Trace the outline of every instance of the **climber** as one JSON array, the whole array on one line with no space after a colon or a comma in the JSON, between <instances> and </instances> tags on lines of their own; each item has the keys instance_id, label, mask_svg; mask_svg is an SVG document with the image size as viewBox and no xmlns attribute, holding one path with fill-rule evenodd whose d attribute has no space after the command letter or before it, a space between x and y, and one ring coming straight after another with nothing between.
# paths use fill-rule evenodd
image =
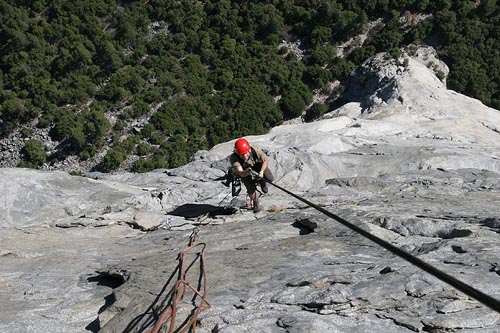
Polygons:
<instances>
[{"instance_id":1,"label":"climber","mask_svg":"<svg viewBox=\"0 0 500 333\"><path fill-rule=\"evenodd\" d=\"M257 189L256 184L258 183L261 187L263 193L268 193L267 181L273 182L274 176L268 168L268 158L264 152L259 148L255 146L251 147L248 141L242 137L240 139L236 140L233 153L230 157L230 162L235 173L240 176L246 188L251 201L253 202L253 211L256 212L260 211L260 205L256 191Z\"/></svg>"}]
</instances>

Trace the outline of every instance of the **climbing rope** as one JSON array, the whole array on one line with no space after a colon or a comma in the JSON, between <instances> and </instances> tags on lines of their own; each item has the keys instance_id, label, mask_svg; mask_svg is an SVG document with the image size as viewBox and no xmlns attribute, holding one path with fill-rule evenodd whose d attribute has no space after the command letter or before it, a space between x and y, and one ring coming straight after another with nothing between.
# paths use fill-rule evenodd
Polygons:
<instances>
[{"instance_id":1,"label":"climbing rope","mask_svg":"<svg viewBox=\"0 0 500 333\"><path fill-rule=\"evenodd\" d=\"M198 227L194 229L189 238L189 245L180 252L178 256L179 264L179 275L174 288L174 292L169 304L159 315L153 326L143 331L146 333L158 333L167 321L170 320L169 324L168 333L179 332L177 333L191 332L195 333L198 317L202 312L208 310L211 306L206 297L207 291L205 260L205 252L206 244L201 242L197 243L196 238L201 229ZM179 305L183 300L186 293L187 287L194 293L194 297L190 300L193 304L195 298L199 298L199 304L195 304L194 308L191 312L189 319L181 324L182 328L176 327L176 318ZM189 265L185 264L187 255L195 249L201 247L200 251L197 255L200 261L200 276L198 282L198 287L191 286L187 278L187 273L194 263L194 261ZM211 224L210 222L202 226L204 228Z\"/></svg>"},{"instance_id":2,"label":"climbing rope","mask_svg":"<svg viewBox=\"0 0 500 333\"><path fill-rule=\"evenodd\" d=\"M411 263L446 283L483 304L500 313L500 301L482 292L427 263L407 252L376 236L336 215L305 199L289 191L278 185L266 180L270 184L299 200L314 208L324 214L381 246L387 250Z\"/></svg>"},{"instance_id":3,"label":"climbing rope","mask_svg":"<svg viewBox=\"0 0 500 333\"><path fill-rule=\"evenodd\" d=\"M196 327L198 318L201 312L208 310L211 306L206 297L207 291L205 261L205 252L206 244L201 242L197 243L196 238L201 229L197 226L190 235L188 246L180 252L178 256L179 264L179 275L175 285L173 295L169 303L158 316L152 327L150 327L143 332L148 333L158 333L168 320L169 322L168 333L178 332L179 333L191 332L196 333ZM467 295L497 312L500 312L500 301L482 292L446 273L438 269L405 251L378 237L317 205L299 196L272 182L265 180L269 184L290 195L354 231L374 242L394 254L400 257ZM187 289L191 290L195 294L190 302L194 303L195 298L200 298L199 303L194 305L194 309L191 312L189 319L185 319L181 325L176 328L176 322L177 312L179 305L183 300ZM187 278L187 273L194 263L194 262L186 267L185 263L187 255L196 248L201 247L200 251L197 255L200 261L200 276L198 280L198 287L191 286ZM211 222L203 225L202 228L209 226Z\"/></svg>"}]
</instances>

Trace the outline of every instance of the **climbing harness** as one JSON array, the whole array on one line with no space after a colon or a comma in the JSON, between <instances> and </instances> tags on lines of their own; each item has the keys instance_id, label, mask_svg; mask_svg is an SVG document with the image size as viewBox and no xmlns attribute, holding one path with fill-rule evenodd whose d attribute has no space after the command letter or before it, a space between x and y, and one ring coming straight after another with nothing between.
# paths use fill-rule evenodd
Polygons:
<instances>
[{"instance_id":1,"label":"climbing harness","mask_svg":"<svg viewBox=\"0 0 500 333\"><path fill-rule=\"evenodd\" d=\"M396 255L402 258L430 274L483 304L500 313L500 301L478 290L448 274L436 268L420 259L382 239L355 225L336 215L305 199L295 194L272 182L265 180L270 184L284 192L303 202L352 230L358 233L386 249Z\"/></svg>"},{"instance_id":2,"label":"climbing harness","mask_svg":"<svg viewBox=\"0 0 500 333\"><path fill-rule=\"evenodd\" d=\"M236 173L234 171L232 167L231 167L227 170L226 174L223 179L225 179L225 181L221 183L227 187L231 187L231 193L233 197L237 196L240 194L241 190L241 177ZM250 175L253 181L257 182L260 180L259 175L255 170L249 169L250 172L251 170L251 175Z\"/></svg>"},{"instance_id":3,"label":"climbing harness","mask_svg":"<svg viewBox=\"0 0 500 333\"><path fill-rule=\"evenodd\" d=\"M227 171L225 178L225 182L221 183L227 187L231 186L231 192L233 197L238 196L241 191L241 178L234 171L232 167L229 167Z\"/></svg>"}]
</instances>

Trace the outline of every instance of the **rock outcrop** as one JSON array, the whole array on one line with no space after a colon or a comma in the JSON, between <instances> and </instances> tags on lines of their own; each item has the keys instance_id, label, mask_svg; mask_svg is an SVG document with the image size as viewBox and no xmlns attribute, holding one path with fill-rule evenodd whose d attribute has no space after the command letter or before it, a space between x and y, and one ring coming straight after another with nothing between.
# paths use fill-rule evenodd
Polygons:
<instances>
[{"instance_id":1,"label":"rock outcrop","mask_svg":"<svg viewBox=\"0 0 500 333\"><path fill-rule=\"evenodd\" d=\"M212 306L197 318L199 332L499 332L500 314L269 184L269 193L262 198L264 210L256 214L246 209L244 193L234 199L221 181L233 141L197 153L188 165L173 170L158 170L145 174L88 174L85 178L61 172L47 172L19 169L0 169L1 182L0 225L0 332L143 332L172 300L180 268L178 254L189 245L191 235L205 246L204 267L199 266L201 246L189 251L186 280L195 288L206 286L206 300ZM500 192L500 112L448 89L435 74L436 66L406 55L400 60L388 60L379 54L352 76L350 102L313 123L281 125L264 135L246 137L268 152L276 183L404 250L496 299L500 299L498 245ZM178 323L190 315L200 300L188 287L178 310Z\"/></svg>"}]
</instances>

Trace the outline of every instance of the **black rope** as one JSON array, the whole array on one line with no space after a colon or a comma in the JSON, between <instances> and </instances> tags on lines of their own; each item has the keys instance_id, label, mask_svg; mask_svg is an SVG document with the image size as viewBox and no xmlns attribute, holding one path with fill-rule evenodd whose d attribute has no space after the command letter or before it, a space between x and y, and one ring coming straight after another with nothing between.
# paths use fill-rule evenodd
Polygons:
<instances>
[{"instance_id":1,"label":"black rope","mask_svg":"<svg viewBox=\"0 0 500 333\"><path fill-rule=\"evenodd\" d=\"M448 274L438 269L405 251L380 238L357 226L334 214L303 198L269 181L266 181L270 184L303 202L342 224L388 250L389 251L411 263L441 280L483 304L500 313L500 301L476 289Z\"/></svg>"}]
</instances>

